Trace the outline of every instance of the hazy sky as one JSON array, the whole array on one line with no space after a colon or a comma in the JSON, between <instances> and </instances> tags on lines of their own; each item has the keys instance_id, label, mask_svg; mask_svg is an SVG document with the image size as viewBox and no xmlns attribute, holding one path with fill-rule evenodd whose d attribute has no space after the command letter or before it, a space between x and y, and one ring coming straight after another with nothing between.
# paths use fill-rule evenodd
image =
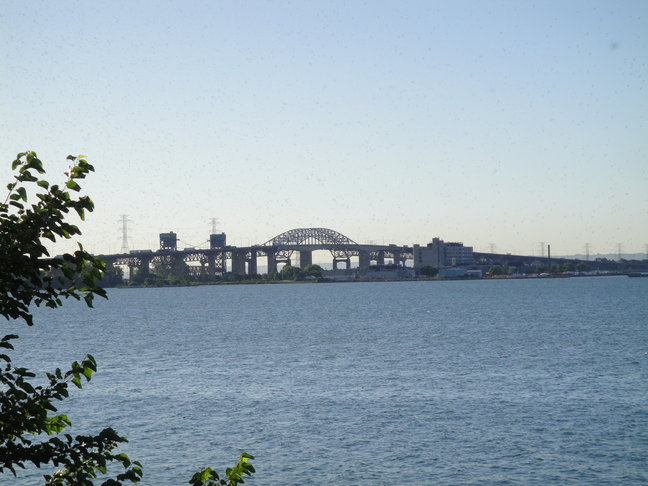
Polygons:
<instances>
[{"instance_id":1,"label":"hazy sky","mask_svg":"<svg viewBox=\"0 0 648 486\"><path fill-rule=\"evenodd\" d=\"M554 254L582 253L587 242L592 253L616 252L619 242L625 252L644 252L648 241L648 1L294 1L185 1L27 2L0 0L0 179L6 184L16 152L34 149L45 162L51 179L63 178L67 154L86 154L97 170L83 186L98 207L83 226L85 246L100 254L121 249L119 215L129 214L131 248L158 248L158 232L175 230L185 247L207 241L213 216L232 244L261 243L284 231L299 227L330 227L359 242L426 243L436 236L487 251L493 242L497 251L538 255L541 241L550 243Z\"/></svg>"}]
</instances>

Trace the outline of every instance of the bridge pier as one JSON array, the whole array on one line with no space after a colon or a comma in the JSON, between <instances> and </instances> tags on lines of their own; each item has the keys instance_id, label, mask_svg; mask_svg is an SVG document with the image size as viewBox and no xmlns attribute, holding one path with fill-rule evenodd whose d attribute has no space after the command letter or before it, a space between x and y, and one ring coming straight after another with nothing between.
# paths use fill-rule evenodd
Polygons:
<instances>
[{"instance_id":1,"label":"bridge pier","mask_svg":"<svg viewBox=\"0 0 648 486\"><path fill-rule=\"evenodd\" d=\"M245 275L245 262L246 252L239 250L232 250L231 254L232 262L232 273L235 275Z\"/></svg>"},{"instance_id":2,"label":"bridge pier","mask_svg":"<svg viewBox=\"0 0 648 486\"><path fill-rule=\"evenodd\" d=\"M268 275L269 275L277 271L277 263L276 256L275 252L268 249L267 251L266 249L267 261L267 271Z\"/></svg>"},{"instance_id":3,"label":"bridge pier","mask_svg":"<svg viewBox=\"0 0 648 486\"><path fill-rule=\"evenodd\" d=\"M378 265L384 265L385 261L385 252L383 251L379 251L377 252L376 263Z\"/></svg>"},{"instance_id":4,"label":"bridge pier","mask_svg":"<svg viewBox=\"0 0 648 486\"><path fill-rule=\"evenodd\" d=\"M207 255L207 272L210 277L215 277L218 273L223 274L226 270L226 261L225 256L223 252L215 252Z\"/></svg>"},{"instance_id":5,"label":"bridge pier","mask_svg":"<svg viewBox=\"0 0 648 486\"><path fill-rule=\"evenodd\" d=\"M247 270L247 274L250 275L256 275L258 274L257 265L257 255L255 250L251 250L249 258L245 259L248 265Z\"/></svg>"},{"instance_id":6,"label":"bridge pier","mask_svg":"<svg viewBox=\"0 0 648 486\"><path fill-rule=\"evenodd\" d=\"M151 258L141 258L139 268L140 266L140 271L144 274L148 274L150 269Z\"/></svg>"},{"instance_id":7,"label":"bridge pier","mask_svg":"<svg viewBox=\"0 0 648 486\"><path fill-rule=\"evenodd\" d=\"M393 252L393 262L396 266L400 267L401 265L401 261L400 252L394 251Z\"/></svg>"},{"instance_id":8,"label":"bridge pier","mask_svg":"<svg viewBox=\"0 0 648 486\"><path fill-rule=\"evenodd\" d=\"M221 275L225 274L227 270L227 263L226 252L222 251L216 254L216 268L217 272L220 271Z\"/></svg>"},{"instance_id":9,"label":"bridge pier","mask_svg":"<svg viewBox=\"0 0 648 486\"><path fill-rule=\"evenodd\" d=\"M216 274L216 260L215 255L209 255L207 258L207 273L210 277L214 277Z\"/></svg>"},{"instance_id":10,"label":"bridge pier","mask_svg":"<svg viewBox=\"0 0 648 486\"><path fill-rule=\"evenodd\" d=\"M186 278L188 274L188 267L182 255L178 255L172 254L171 267L172 276L173 275L179 278Z\"/></svg>"},{"instance_id":11,"label":"bridge pier","mask_svg":"<svg viewBox=\"0 0 648 486\"><path fill-rule=\"evenodd\" d=\"M363 250L359 250L359 268L364 269L369 267L370 265L370 252Z\"/></svg>"},{"instance_id":12,"label":"bridge pier","mask_svg":"<svg viewBox=\"0 0 648 486\"><path fill-rule=\"evenodd\" d=\"M299 251L300 268L303 269L307 266L312 264L312 251Z\"/></svg>"},{"instance_id":13,"label":"bridge pier","mask_svg":"<svg viewBox=\"0 0 648 486\"><path fill-rule=\"evenodd\" d=\"M132 279L136 273L144 276L148 276L150 272L150 263L152 259L148 258L138 257L138 263L132 262L128 264L129 272L129 279L133 280Z\"/></svg>"}]
</instances>

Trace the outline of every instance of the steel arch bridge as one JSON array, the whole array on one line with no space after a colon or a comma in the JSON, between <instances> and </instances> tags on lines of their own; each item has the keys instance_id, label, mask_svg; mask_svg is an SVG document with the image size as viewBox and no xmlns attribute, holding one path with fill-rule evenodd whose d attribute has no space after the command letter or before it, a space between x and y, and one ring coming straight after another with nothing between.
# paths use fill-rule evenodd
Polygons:
<instances>
[{"instance_id":1,"label":"steel arch bridge","mask_svg":"<svg viewBox=\"0 0 648 486\"><path fill-rule=\"evenodd\" d=\"M262 246L308 245L356 245L358 244L346 236L333 230L326 228L298 228L284 232L265 242Z\"/></svg>"},{"instance_id":2,"label":"steel arch bridge","mask_svg":"<svg viewBox=\"0 0 648 486\"><path fill-rule=\"evenodd\" d=\"M378 266L384 264L385 258L393 259L395 265L404 266L406 259L413 259L412 248L394 245L359 244L339 232L326 228L297 228L282 233L260 245L258 244L246 247L225 246L206 249L194 248L187 248L183 250L162 248L156 251L150 250L133 250L128 253L100 256L108 263L114 265L127 266L132 270L139 269L148 273L151 266L160 265L174 271L212 276L227 273L227 260L231 261L231 272L238 275L257 274L257 258L262 257L267 258L268 273L276 271L278 263L292 264L292 257L296 252L299 256L299 264L302 268L312 263L312 252L321 250L329 251L333 259L333 268L337 269L337 263L344 263L347 269L351 268L351 257L358 257L359 269L368 269L374 260Z\"/></svg>"}]
</instances>

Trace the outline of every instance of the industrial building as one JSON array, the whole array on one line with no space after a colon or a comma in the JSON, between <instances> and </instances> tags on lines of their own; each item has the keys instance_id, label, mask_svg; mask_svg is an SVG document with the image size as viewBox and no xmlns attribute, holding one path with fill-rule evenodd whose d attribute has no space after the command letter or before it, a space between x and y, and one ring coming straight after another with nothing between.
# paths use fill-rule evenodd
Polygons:
<instances>
[{"instance_id":1,"label":"industrial building","mask_svg":"<svg viewBox=\"0 0 648 486\"><path fill-rule=\"evenodd\" d=\"M437 237L434 237L432 242L423 247L417 244L413 244L413 251L414 267L416 271L425 266L429 266L439 268L449 266L463 266L473 264L473 248L469 247L457 242L445 242Z\"/></svg>"}]
</instances>

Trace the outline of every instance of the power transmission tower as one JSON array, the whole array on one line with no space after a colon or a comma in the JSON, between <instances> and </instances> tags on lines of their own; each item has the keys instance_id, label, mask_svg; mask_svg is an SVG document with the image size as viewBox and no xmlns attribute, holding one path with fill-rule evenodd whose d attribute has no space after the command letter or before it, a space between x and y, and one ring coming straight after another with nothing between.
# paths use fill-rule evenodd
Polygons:
<instances>
[{"instance_id":1,"label":"power transmission tower","mask_svg":"<svg viewBox=\"0 0 648 486\"><path fill-rule=\"evenodd\" d=\"M128 222L130 222L127 214L123 214L118 222L121 222L122 240L121 249L121 253L126 253L129 251L128 238Z\"/></svg>"},{"instance_id":2,"label":"power transmission tower","mask_svg":"<svg viewBox=\"0 0 648 486\"><path fill-rule=\"evenodd\" d=\"M216 234L217 232L217 227L220 222L218 218L214 217L213 216L210 220L211 226L211 234Z\"/></svg>"},{"instance_id":3,"label":"power transmission tower","mask_svg":"<svg viewBox=\"0 0 648 486\"><path fill-rule=\"evenodd\" d=\"M545 255L545 242L540 242L540 255L543 259Z\"/></svg>"},{"instance_id":4,"label":"power transmission tower","mask_svg":"<svg viewBox=\"0 0 648 486\"><path fill-rule=\"evenodd\" d=\"M620 261L622 258L622 247L621 243L619 243L617 244L617 248L618 260Z\"/></svg>"},{"instance_id":5,"label":"power transmission tower","mask_svg":"<svg viewBox=\"0 0 648 486\"><path fill-rule=\"evenodd\" d=\"M490 253L493 254L495 253L495 245L494 243L490 243L489 245L490 249Z\"/></svg>"},{"instance_id":6,"label":"power transmission tower","mask_svg":"<svg viewBox=\"0 0 648 486\"><path fill-rule=\"evenodd\" d=\"M589 261L590 259L590 245L591 244L587 243L585 245L585 256L586 261Z\"/></svg>"}]
</instances>

